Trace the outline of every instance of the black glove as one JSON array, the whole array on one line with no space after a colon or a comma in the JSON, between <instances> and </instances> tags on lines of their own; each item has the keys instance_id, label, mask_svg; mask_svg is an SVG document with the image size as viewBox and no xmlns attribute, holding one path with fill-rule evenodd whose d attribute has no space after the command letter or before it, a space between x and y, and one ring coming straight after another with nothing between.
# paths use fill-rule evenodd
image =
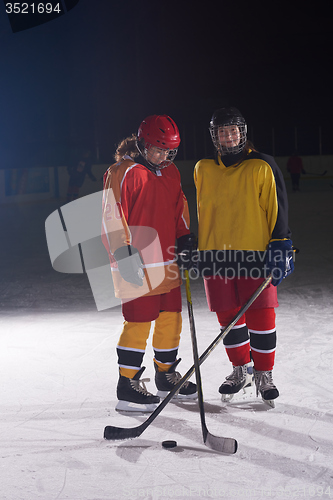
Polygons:
<instances>
[{"instance_id":1,"label":"black glove","mask_svg":"<svg viewBox=\"0 0 333 500\"><path fill-rule=\"evenodd\" d=\"M195 263L193 259L197 252L197 239L193 232L189 234L184 235L177 239L177 252L178 256L177 258L177 262L180 268L189 270L194 267Z\"/></svg>"},{"instance_id":2,"label":"black glove","mask_svg":"<svg viewBox=\"0 0 333 500\"><path fill-rule=\"evenodd\" d=\"M114 253L114 257L117 262L119 271L123 279L128 282L134 284L141 286L143 285L144 272L143 269L143 262L140 255L139 250L130 245L118 248Z\"/></svg>"}]
</instances>

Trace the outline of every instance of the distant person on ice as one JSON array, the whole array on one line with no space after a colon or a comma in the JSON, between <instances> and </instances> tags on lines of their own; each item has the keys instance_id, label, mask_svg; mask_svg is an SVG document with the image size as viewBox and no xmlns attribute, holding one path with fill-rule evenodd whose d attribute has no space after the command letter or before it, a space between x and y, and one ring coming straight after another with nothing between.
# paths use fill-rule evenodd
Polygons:
<instances>
[{"instance_id":1,"label":"distant person on ice","mask_svg":"<svg viewBox=\"0 0 333 500\"><path fill-rule=\"evenodd\" d=\"M67 194L67 202L70 202L78 198L79 194L79 190L82 186L84 182L86 175L93 181L96 181L96 177L92 174L91 169L92 167L91 154L90 150L85 150L79 157L75 159L72 165L68 168L69 180Z\"/></svg>"},{"instance_id":2,"label":"distant person on ice","mask_svg":"<svg viewBox=\"0 0 333 500\"><path fill-rule=\"evenodd\" d=\"M275 309L278 305L276 288L293 270L291 234L288 225L288 206L286 190L282 174L272 157L257 152L247 140L247 124L238 109L232 107L215 110L210 123L210 131L215 150L214 158L201 160L196 164L194 176L197 190L199 267L203 276L207 299L210 310L215 312L222 329L228 324L272 270L273 277L272 284L267 287L224 339L227 354L233 366L233 371L218 388L223 400L229 400L241 389L255 382L257 391L264 400L273 400L279 396L279 392L273 381L272 372L274 364L276 344Z\"/></svg>"},{"instance_id":3,"label":"distant person on ice","mask_svg":"<svg viewBox=\"0 0 333 500\"><path fill-rule=\"evenodd\" d=\"M172 390L182 376L175 370L180 360L177 356L182 326L181 282L175 245L177 239L178 252L192 249L195 240L189 229L189 215L187 201L182 190L180 174L173 162L180 142L179 131L174 121L168 115L151 115L142 122L137 133L125 139L119 144L115 155L116 163L111 166L104 175L103 242L109 254L116 296L122 299L123 328L117 347L119 374L116 410L152 412L162 397ZM151 326L155 320L152 342L154 352L155 382L158 392L156 396L148 392L141 376L146 367L141 367ZM178 399L192 399L197 397L196 384L187 381L179 391ZM159 244L149 250L149 243L155 239L144 236L156 233ZM153 286L154 277L160 275L161 279Z\"/></svg>"},{"instance_id":4,"label":"distant person on ice","mask_svg":"<svg viewBox=\"0 0 333 500\"><path fill-rule=\"evenodd\" d=\"M300 191L300 186L299 188L301 174L306 174L301 157L299 157L296 151L295 151L292 156L288 159L287 165L287 169L290 174L292 183L292 190L295 191Z\"/></svg>"}]
</instances>

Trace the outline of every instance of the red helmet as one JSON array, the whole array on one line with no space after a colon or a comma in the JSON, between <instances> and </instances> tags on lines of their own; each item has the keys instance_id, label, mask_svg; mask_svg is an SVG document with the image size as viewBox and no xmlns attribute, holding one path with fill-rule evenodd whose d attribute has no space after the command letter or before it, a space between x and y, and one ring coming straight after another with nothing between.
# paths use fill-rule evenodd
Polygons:
<instances>
[{"instance_id":1,"label":"red helmet","mask_svg":"<svg viewBox=\"0 0 333 500\"><path fill-rule=\"evenodd\" d=\"M168 166L174 159L177 153L177 150L180 143L180 136L178 128L174 121L168 115L151 115L142 121L139 127L137 135L137 146L141 154L149 164L155 168L162 168ZM147 155L152 146L165 150L168 150L168 155L167 159L157 165L148 160Z\"/></svg>"},{"instance_id":2,"label":"red helmet","mask_svg":"<svg viewBox=\"0 0 333 500\"><path fill-rule=\"evenodd\" d=\"M180 141L180 136L177 125L175 123L168 115L152 115L143 120L138 130L138 140L144 139L146 147L149 144L164 149L174 149L179 147Z\"/></svg>"}]
</instances>

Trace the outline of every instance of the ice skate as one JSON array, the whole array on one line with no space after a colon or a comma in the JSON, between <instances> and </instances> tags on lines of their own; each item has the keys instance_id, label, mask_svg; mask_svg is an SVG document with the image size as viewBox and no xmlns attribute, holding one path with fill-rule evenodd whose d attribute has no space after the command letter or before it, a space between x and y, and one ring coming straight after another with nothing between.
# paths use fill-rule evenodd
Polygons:
<instances>
[{"instance_id":1,"label":"ice skate","mask_svg":"<svg viewBox=\"0 0 333 500\"><path fill-rule=\"evenodd\" d=\"M148 392L145 385L150 379L139 379L145 369L143 366L132 379L126 377L120 376L117 387L117 392L118 402L115 409L118 411L131 412L141 412L150 413L154 411L160 401L160 398Z\"/></svg>"},{"instance_id":2,"label":"ice skate","mask_svg":"<svg viewBox=\"0 0 333 500\"><path fill-rule=\"evenodd\" d=\"M253 396L254 396L254 386L253 365L252 361L246 364L241 366L233 366L233 372L228 376L219 389L220 394L222 394L222 402L229 402L232 400L234 401L245 400Z\"/></svg>"},{"instance_id":3,"label":"ice skate","mask_svg":"<svg viewBox=\"0 0 333 500\"><path fill-rule=\"evenodd\" d=\"M256 394L262 397L263 401L274 408L275 406L274 400L279 396L279 392L273 382L272 375L272 371L258 371L254 369L254 376L256 388Z\"/></svg>"},{"instance_id":4,"label":"ice skate","mask_svg":"<svg viewBox=\"0 0 333 500\"><path fill-rule=\"evenodd\" d=\"M181 359L179 359L173 363L168 371L169 372L158 372L158 365L154 363L156 372L155 375L155 383L158 390L157 394L160 398L164 399L168 394L177 384L182 377L179 372L174 371ZM180 389L173 398L175 400L192 400L197 399L197 387L194 383L187 381Z\"/></svg>"}]
</instances>

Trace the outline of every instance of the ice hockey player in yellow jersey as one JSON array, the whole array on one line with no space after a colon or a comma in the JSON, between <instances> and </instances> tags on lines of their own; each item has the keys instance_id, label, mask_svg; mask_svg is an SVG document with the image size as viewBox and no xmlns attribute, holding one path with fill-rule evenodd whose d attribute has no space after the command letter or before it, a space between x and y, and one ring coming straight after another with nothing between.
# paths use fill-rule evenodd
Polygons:
<instances>
[{"instance_id":1,"label":"ice hockey player in yellow jersey","mask_svg":"<svg viewBox=\"0 0 333 500\"><path fill-rule=\"evenodd\" d=\"M215 150L214 158L200 160L195 167L194 178L197 191L199 268L204 279L205 289L209 308L216 313L222 329L228 324L264 279L272 272L272 281L224 339L227 354L233 366L233 370L219 388L223 400L230 400L234 395L255 381L257 392L264 400L271 401L279 397L279 392L273 381L272 370L274 365L276 344L275 309L278 305L276 287L293 269L291 233L288 224L288 202L284 180L280 170L272 157L258 152L247 139L247 126L244 118L238 109L230 107L216 110L210 122L210 131Z\"/></svg>"}]
</instances>

